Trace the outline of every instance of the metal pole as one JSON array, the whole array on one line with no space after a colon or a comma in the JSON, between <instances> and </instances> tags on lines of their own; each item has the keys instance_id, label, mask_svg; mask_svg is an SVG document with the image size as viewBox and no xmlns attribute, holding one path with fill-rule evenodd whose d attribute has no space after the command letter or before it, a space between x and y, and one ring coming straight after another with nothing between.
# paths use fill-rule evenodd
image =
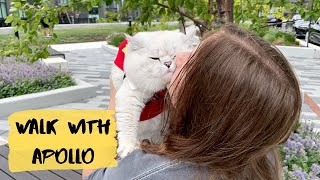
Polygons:
<instances>
[{"instance_id":1,"label":"metal pole","mask_svg":"<svg viewBox=\"0 0 320 180\"><path fill-rule=\"evenodd\" d=\"M310 33L312 19L313 19L311 15L309 19L308 33L307 40L308 40L307 43L307 47L309 47L309 41L310 35L311 31ZM311 0L311 12L313 9L313 0Z\"/></svg>"},{"instance_id":2,"label":"metal pole","mask_svg":"<svg viewBox=\"0 0 320 180\"><path fill-rule=\"evenodd\" d=\"M312 19L312 17L310 17L309 20L308 32L307 41L308 39L307 43L307 47L309 47L309 41L310 35L310 31Z\"/></svg>"}]
</instances>

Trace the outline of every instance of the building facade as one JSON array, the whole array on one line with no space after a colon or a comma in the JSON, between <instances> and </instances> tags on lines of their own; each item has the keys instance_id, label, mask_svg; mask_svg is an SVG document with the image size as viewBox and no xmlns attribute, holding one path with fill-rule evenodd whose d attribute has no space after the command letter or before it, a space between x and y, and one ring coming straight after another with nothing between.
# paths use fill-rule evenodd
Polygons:
<instances>
[{"instance_id":1,"label":"building facade","mask_svg":"<svg viewBox=\"0 0 320 180\"><path fill-rule=\"evenodd\" d=\"M114 2L111 5L107 6L103 3L100 8L98 7L93 7L93 9L89 11L85 9L76 11L71 11L67 13L63 13L59 14L59 22L60 24L87 23L95 23L97 19L101 18L105 18L107 17L106 12L110 12L115 13L119 12L120 9L124 3L124 0L122 0L118 3ZM10 25L5 23L5 19L9 14L10 4L10 0L0 0L0 27L5 27ZM134 10L128 13L128 17L124 17L120 20L124 21L133 20L138 16L140 12L138 10ZM68 0L53 0L54 4L58 6L64 5L68 3ZM26 0L31 3L34 1L32 0Z\"/></svg>"},{"instance_id":2,"label":"building facade","mask_svg":"<svg viewBox=\"0 0 320 180\"><path fill-rule=\"evenodd\" d=\"M10 2L9 0L0 0L0 27L4 27L7 26L4 22L6 17L7 17L9 12Z\"/></svg>"}]
</instances>

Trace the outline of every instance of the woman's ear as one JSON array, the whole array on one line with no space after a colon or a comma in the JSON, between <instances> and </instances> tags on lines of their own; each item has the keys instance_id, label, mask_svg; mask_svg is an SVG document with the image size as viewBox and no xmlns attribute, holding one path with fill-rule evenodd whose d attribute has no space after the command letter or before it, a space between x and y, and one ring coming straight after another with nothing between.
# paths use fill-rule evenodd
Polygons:
<instances>
[{"instance_id":1,"label":"woman's ear","mask_svg":"<svg viewBox=\"0 0 320 180\"><path fill-rule=\"evenodd\" d=\"M137 50L143 48L143 44L142 41L141 41L138 39L132 36L125 34L126 38L128 41L128 47L129 47L133 50Z\"/></svg>"}]
</instances>

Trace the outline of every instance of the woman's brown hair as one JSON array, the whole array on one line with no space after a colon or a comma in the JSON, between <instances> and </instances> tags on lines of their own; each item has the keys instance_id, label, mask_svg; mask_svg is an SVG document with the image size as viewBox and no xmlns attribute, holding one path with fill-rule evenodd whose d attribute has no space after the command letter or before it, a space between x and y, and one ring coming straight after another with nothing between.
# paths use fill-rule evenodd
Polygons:
<instances>
[{"instance_id":1,"label":"woman's brown hair","mask_svg":"<svg viewBox=\"0 0 320 180\"><path fill-rule=\"evenodd\" d=\"M298 81L290 65L286 59L276 48L250 32L233 25L227 25L217 32L206 36L181 71L177 80L179 84L173 94L174 103L168 106L169 128L162 145L143 143L142 148L147 152L165 155L173 159L191 162L208 167L210 173L214 179L281 179L281 161L277 146L286 141L299 117L301 106L301 96Z\"/></svg>"}]
</instances>

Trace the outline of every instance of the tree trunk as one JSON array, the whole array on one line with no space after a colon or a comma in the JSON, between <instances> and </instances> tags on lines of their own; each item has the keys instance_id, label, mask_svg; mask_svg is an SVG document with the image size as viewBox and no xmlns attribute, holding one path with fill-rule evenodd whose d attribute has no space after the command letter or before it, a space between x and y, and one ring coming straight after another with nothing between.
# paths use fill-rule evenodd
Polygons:
<instances>
[{"instance_id":1,"label":"tree trunk","mask_svg":"<svg viewBox=\"0 0 320 180\"><path fill-rule=\"evenodd\" d=\"M69 22L69 24L72 24L71 19L70 19L68 11L66 11L67 18Z\"/></svg>"},{"instance_id":2,"label":"tree trunk","mask_svg":"<svg viewBox=\"0 0 320 180\"><path fill-rule=\"evenodd\" d=\"M231 23L233 23L234 19L233 16L233 12L234 0L227 0L226 5L226 11L227 21Z\"/></svg>"},{"instance_id":3,"label":"tree trunk","mask_svg":"<svg viewBox=\"0 0 320 180\"><path fill-rule=\"evenodd\" d=\"M222 23L223 17L223 12L222 8L223 2L225 0L216 0L217 4L217 10L218 16L216 18L216 22L218 27L220 27Z\"/></svg>"},{"instance_id":4,"label":"tree trunk","mask_svg":"<svg viewBox=\"0 0 320 180\"><path fill-rule=\"evenodd\" d=\"M233 14L234 0L219 0L215 1L217 2L218 20L217 23L219 24L217 25L225 24L227 22L232 22L234 21Z\"/></svg>"}]
</instances>

